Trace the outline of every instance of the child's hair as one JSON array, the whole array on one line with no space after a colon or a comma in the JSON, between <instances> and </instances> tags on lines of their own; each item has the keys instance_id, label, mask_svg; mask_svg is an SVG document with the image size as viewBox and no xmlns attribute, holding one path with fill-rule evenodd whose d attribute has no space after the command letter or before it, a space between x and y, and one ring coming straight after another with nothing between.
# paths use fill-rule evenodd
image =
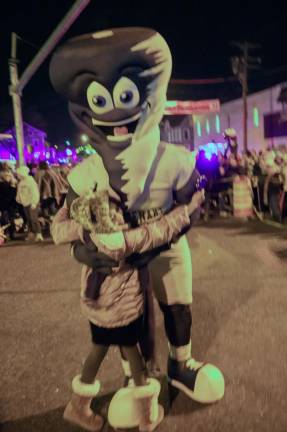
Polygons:
<instances>
[{"instance_id":1,"label":"child's hair","mask_svg":"<svg viewBox=\"0 0 287 432\"><path fill-rule=\"evenodd\" d=\"M70 214L73 219L81 224L83 228L91 232L102 233L111 233L121 231L126 227L120 208L110 201L108 191L106 190L95 192L90 192L87 194L74 200L71 205L70 210Z\"/></svg>"}]
</instances>

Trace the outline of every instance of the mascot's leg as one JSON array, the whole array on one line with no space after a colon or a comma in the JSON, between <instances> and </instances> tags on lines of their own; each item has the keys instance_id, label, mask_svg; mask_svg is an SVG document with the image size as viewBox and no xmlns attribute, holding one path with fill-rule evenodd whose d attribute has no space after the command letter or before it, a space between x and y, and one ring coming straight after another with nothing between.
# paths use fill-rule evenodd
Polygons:
<instances>
[{"instance_id":1,"label":"mascot's leg","mask_svg":"<svg viewBox=\"0 0 287 432\"><path fill-rule=\"evenodd\" d=\"M192 318L189 305L166 305L159 303L161 309L163 313L166 333L169 341L170 350L167 369L168 375L168 379L171 385L182 391L188 396L194 400L203 403L211 403L220 400L224 394L224 379L222 374L219 369L212 365L198 362L193 359L191 353L191 330Z\"/></svg>"},{"instance_id":2,"label":"mascot's leg","mask_svg":"<svg viewBox=\"0 0 287 432\"><path fill-rule=\"evenodd\" d=\"M108 350L108 346L98 345L94 344L84 364L82 374L75 376L72 382L72 387L73 393L71 399L65 409L63 416L65 420L78 425L87 430L95 432L101 430L103 425L103 420L101 416L94 414L90 407L92 399L97 395L100 389L100 382L95 379L96 375L104 357Z\"/></svg>"},{"instance_id":3,"label":"mascot's leg","mask_svg":"<svg viewBox=\"0 0 287 432\"><path fill-rule=\"evenodd\" d=\"M214 402L222 398L224 393L224 379L222 374L219 369L210 364L199 363L192 358L191 345L191 335L192 319L190 307L192 300L192 263L189 245L185 236L182 236L178 242L172 245L171 249L163 253L150 264L153 282L154 292L164 316L165 329L169 344L170 349L168 363L168 378L171 385L182 391L191 398L202 403L207 403Z\"/></svg>"},{"instance_id":4,"label":"mascot's leg","mask_svg":"<svg viewBox=\"0 0 287 432\"><path fill-rule=\"evenodd\" d=\"M138 427L140 432L150 432L156 429L163 419L164 415L164 411L162 406L158 404L158 398L160 391L160 384L156 379L152 379L147 378L145 364L137 346L126 346L121 348L121 352L130 366L131 375L134 381L135 385L121 389L115 394L110 403L108 413L108 420L110 425L115 428L129 428Z\"/></svg>"}]
</instances>

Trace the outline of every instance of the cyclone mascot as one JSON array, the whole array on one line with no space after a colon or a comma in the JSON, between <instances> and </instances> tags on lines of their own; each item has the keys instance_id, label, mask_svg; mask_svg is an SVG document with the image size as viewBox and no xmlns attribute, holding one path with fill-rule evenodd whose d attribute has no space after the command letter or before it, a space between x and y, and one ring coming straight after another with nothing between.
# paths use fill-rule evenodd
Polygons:
<instances>
[{"instance_id":1,"label":"cyclone mascot","mask_svg":"<svg viewBox=\"0 0 287 432\"><path fill-rule=\"evenodd\" d=\"M126 222L133 227L139 226L156 215L168 213L174 205L187 203L195 192L199 174L195 168L195 156L183 147L161 141L159 125L164 112L167 88L171 73L172 61L169 47L160 34L149 28L130 27L110 29L80 36L67 41L55 51L50 64L50 77L55 90L68 100L70 116L79 129L89 137L96 152L74 168L69 175L68 206L78 197L95 190L106 190L120 198ZM190 306L192 302L192 278L191 255L186 237L183 231L180 239L164 250L154 250L146 255L130 257L135 267L149 261L149 265L154 293L163 314L165 331L169 348L167 363L167 374L170 385L182 391L193 400L203 403L210 403L220 400L224 393L224 378L219 369L211 364L195 361L192 355L191 333L192 321ZM124 389L120 389L114 397L109 407L109 418L114 426L118 426L116 419L120 404L125 402ZM91 252L85 245L77 243L74 248L74 257L82 263ZM105 271L110 264L100 253L97 260L98 271ZM130 377L129 364L123 359L125 376Z\"/></svg>"}]
</instances>

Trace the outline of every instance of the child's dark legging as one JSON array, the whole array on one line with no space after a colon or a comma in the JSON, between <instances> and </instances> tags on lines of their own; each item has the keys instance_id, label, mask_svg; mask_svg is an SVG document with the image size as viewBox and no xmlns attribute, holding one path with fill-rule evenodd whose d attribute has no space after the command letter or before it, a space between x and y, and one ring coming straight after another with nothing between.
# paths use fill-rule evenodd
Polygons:
<instances>
[{"instance_id":1,"label":"child's dark legging","mask_svg":"<svg viewBox=\"0 0 287 432\"><path fill-rule=\"evenodd\" d=\"M101 364L109 348L109 345L103 345L93 344L92 348L83 366L81 378L81 382L88 384L92 384L95 379ZM126 360L129 362L133 379L134 379L136 385L140 386L146 384L147 375L145 366L144 362L137 345L132 346L121 346L121 352Z\"/></svg>"}]
</instances>

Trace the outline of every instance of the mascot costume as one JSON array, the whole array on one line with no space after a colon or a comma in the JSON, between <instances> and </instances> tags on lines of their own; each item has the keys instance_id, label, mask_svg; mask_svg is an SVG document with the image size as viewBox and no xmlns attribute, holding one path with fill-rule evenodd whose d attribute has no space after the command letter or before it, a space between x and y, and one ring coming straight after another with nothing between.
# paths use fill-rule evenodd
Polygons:
<instances>
[{"instance_id":1,"label":"mascot costume","mask_svg":"<svg viewBox=\"0 0 287 432\"><path fill-rule=\"evenodd\" d=\"M67 198L68 207L78 197L95 190L108 190L110 195L120 197L125 220L132 227L138 226L157 215L167 213L175 204L186 204L195 192L199 174L195 168L195 155L182 147L161 141L159 125L165 109L167 87L171 73L172 61L169 48L162 36L152 29L134 27L110 29L73 38L58 48L51 59L50 76L54 89L68 100L70 116L81 131L89 136L96 152L73 169L68 177L69 187ZM203 403L219 401L224 396L224 378L219 369L211 364L195 361L192 355L191 333L192 319L190 308L192 301L192 278L191 255L186 237L183 232L178 241L165 248L130 257L130 262L139 267L149 263L155 297L163 314L165 330L169 346L169 355L167 361L168 382L194 400ZM120 389L110 403L109 420L113 426L122 427L116 423L121 404L127 402L125 389ZM75 258L84 264L91 251L77 241L73 248ZM97 255L93 252L99 272L109 271L108 267L114 265L102 254ZM124 370L127 377L131 375L127 362L123 359Z\"/></svg>"}]
</instances>

